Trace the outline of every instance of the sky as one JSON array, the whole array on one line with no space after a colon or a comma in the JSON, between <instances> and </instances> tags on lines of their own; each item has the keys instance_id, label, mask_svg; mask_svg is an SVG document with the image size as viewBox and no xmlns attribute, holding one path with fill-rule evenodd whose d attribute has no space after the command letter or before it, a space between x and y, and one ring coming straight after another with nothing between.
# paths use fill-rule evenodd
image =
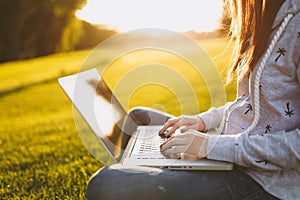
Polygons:
<instances>
[{"instance_id":1,"label":"sky","mask_svg":"<svg viewBox=\"0 0 300 200\"><path fill-rule=\"evenodd\" d=\"M194 30L198 32L211 31L218 27L218 21L221 16L222 10L222 0L88 0L86 6L81 10L77 11L76 15L77 17L93 24L105 25L109 28L116 29L121 32L125 32L141 28L159 28L182 32Z\"/></svg>"}]
</instances>

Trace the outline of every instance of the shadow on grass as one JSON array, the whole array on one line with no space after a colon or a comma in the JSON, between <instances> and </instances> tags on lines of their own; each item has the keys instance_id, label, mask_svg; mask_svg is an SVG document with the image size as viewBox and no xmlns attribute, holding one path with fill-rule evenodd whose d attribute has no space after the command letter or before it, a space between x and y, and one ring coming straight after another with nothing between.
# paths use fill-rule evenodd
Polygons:
<instances>
[{"instance_id":1,"label":"shadow on grass","mask_svg":"<svg viewBox=\"0 0 300 200\"><path fill-rule=\"evenodd\" d=\"M37 85L50 83L54 81L57 81L57 79L63 76L65 76L65 74L61 74L55 77L53 77L40 81L29 83L25 85L20 84L22 85L17 86L14 88L12 88L5 90L0 91L0 98L4 97L4 96L12 94L18 92L20 92L31 87L37 86Z\"/></svg>"}]
</instances>

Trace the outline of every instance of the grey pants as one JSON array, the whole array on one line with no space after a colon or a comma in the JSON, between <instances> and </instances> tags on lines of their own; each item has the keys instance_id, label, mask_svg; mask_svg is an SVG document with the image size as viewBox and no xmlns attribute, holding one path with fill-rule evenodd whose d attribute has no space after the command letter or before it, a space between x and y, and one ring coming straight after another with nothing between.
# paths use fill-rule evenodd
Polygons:
<instances>
[{"instance_id":1,"label":"grey pants","mask_svg":"<svg viewBox=\"0 0 300 200\"><path fill-rule=\"evenodd\" d=\"M87 189L87 196L89 200L99 199L108 200L136 200L134 199L143 200L151 199L156 200L182 200L207 199L212 200L223 199L233 200L276 199L276 198L264 191L262 187L246 174L237 167L230 171L173 171L165 169L160 169L145 167L126 168L125 166L119 165L118 164L100 169L90 180Z\"/></svg>"},{"instance_id":2,"label":"grey pants","mask_svg":"<svg viewBox=\"0 0 300 200\"><path fill-rule=\"evenodd\" d=\"M204 199L231 199L229 200L238 199L250 200L259 199L277 199L268 193L249 176L245 173L236 165L232 171L174 171L166 169L162 169L146 167L127 167L116 163L115 165L104 167L95 173L91 178L88 184L87 191L87 199L92 200L100 199L107 200L117 200L122 199L126 200L145 199L161 200ZM144 124L162 124L171 116L158 111L140 108L130 111L131 121L127 125L130 129L137 125Z\"/></svg>"}]
</instances>

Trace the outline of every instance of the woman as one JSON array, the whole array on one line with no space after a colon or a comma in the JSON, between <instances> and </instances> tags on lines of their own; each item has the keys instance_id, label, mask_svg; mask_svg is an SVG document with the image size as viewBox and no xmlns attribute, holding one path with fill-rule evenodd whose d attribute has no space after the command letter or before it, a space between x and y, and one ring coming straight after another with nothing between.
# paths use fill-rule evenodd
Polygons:
<instances>
[{"instance_id":1,"label":"woman","mask_svg":"<svg viewBox=\"0 0 300 200\"><path fill-rule=\"evenodd\" d=\"M233 66L230 72L230 79L236 73L238 77L238 88L236 100L221 107L211 109L204 113L194 116L184 116L169 119L164 125L159 134L171 137L161 147L161 151L166 155L186 153L197 157L228 161L236 164L233 171L175 171L162 170L146 168L127 169L123 167L117 168L113 167L101 169L90 181L87 192L89 199L96 199L101 197L108 199L208 199L300 199L300 142L300 45L300 0L233 0L231 4L232 12L232 36L236 42ZM207 135L205 131L213 128L218 128L219 136ZM174 131L184 125L186 132L179 135L172 135ZM161 118L161 124L169 116L157 113L156 118ZM142 110L134 110L131 115L141 115ZM154 111L151 116L156 116Z\"/></svg>"}]
</instances>

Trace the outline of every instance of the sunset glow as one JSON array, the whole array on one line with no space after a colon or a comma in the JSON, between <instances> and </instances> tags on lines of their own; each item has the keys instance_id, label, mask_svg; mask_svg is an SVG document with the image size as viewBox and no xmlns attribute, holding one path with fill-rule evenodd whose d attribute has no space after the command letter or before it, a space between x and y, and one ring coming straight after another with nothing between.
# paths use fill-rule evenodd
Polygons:
<instances>
[{"instance_id":1,"label":"sunset glow","mask_svg":"<svg viewBox=\"0 0 300 200\"><path fill-rule=\"evenodd\" d=\"M220 19L222 10L222 0L157 0L92 0L88 0L88 2L84 8L76 13L77 17L94 24L106 25L111 28L121 31L129 31L141 28L158 28L167 29L175 31L188 31L192 30L200 32L207 31L211 31L219 27L218 20Z\"/></svg>"}]
</instances>

